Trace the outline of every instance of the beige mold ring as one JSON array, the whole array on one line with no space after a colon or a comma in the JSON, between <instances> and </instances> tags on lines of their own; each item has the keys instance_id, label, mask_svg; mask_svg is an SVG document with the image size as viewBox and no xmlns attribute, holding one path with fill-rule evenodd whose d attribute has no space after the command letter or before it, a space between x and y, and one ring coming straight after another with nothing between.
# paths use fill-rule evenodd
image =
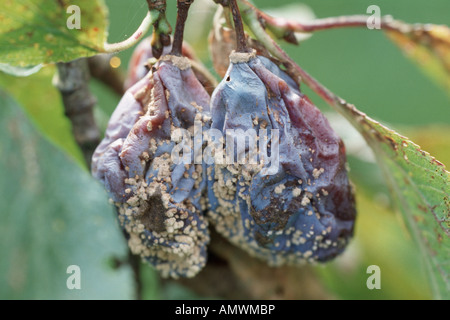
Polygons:
<instances>
[{"instance_id":1,"label":"beige mold ring","mask_svg":"<svg viewBox=\"0 0 450 320\"><path fill-rule=\"evenodd\" d=\"M233 50L230 55L230 62L235 64L242 63L246 63L255 58L256 58L256 50L251 50L253 51L248 53L237 52Z\"/></svg>"},{"instance_id":2,"label":"beige mold ring","mask_svg":"<svg viewBox=\"0 0 450 320\"><path fill-rule=\"evenodd\" d=\"M184 57L177 56L173 55L166 55L160 58L163 61L168 61L172 62L173 65L177 67L181 70L185 70L191 67L191 64L188 58Z\"/></svg>"}]
</instances>

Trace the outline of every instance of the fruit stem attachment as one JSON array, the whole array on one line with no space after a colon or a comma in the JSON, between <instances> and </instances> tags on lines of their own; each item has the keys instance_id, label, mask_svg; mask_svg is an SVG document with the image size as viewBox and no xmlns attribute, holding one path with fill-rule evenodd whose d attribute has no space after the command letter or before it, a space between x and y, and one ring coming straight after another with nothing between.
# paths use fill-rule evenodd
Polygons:
<instances>
[{"instance_id":1,"label":"fruit stem attachment","mask_svg":"<svg viewBox=\"0 0 450 320\"><path fill-rule=\"evenodd\" d=\"M187 18L189 9L194 0L177 0L177 6L178 10L177 13L177 17L174 35L173 45L172 46L171 55L182 56L182 48L184 31L185 25Z\"/></svg>"},{"instance_id":2,"label":"fruit stem attachment","mask_svg":"<svg viewBox=\"0 0 450 320\"><path fill-rule=\"evenodd\" d=\"M166 9L166 0L147 0L150 15L152 20L153 28L153 33L151 41L152 51L153 56L157 59L162 55L164 47L170 45L171 40L169 35L172 33L172 29L165 15Z\"/></svg>"},{"instance_id":3,"label":"fruit stem attachment","mask_svg":"<svg viewBox=\"0 0 450 320\"><path fill-rule=\"evenodd\" d=\"M231 10L234 22L235 29L237 41L237 45L236 52L246 53L250 52L250 51L247 45L244 29L239 8L236 2L236 0L230 0L229 3Z\"/></svg>"}]
</instances>

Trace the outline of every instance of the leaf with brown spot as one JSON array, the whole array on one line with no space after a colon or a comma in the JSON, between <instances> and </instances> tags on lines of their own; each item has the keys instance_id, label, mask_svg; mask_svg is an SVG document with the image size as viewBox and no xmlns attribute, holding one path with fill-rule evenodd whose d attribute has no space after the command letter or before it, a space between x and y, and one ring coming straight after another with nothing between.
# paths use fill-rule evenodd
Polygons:
<instances>
[{"instance_id":1,"label":"leaf with brown spot","mask_svg":"<svg viewBox=\"0 0 450 320\"><path fill-rule=\"evenodd\" d=\"M49 0L3 0L0 9L0 55L0 63L23 67L65 61L70 61L82 57L91 56L104 51L104 46L107 36L107 11L103 0L81 0L71 3L67 1ZM80 29L69 29L67 25L68 19L76 13L66 10L72 4L80 7Z\"/></svg>"},{"instance_id":2,"label":"leaf with brown spot","mask_svg":"<svg viewBox=\"0 0 450 320\"><path fill-rule=\"evenodd\" d=\"M383 172L388 185L392 191L392 195L402 213L411 233L419 245L425 262L428 266L431 284L435 298L440 299L448 299L450 295L450 205L449 197L450 191L450 174L446 169L444 165L409 139L386 127L357 110L354 106L340 99L338 108L364 137L376 155L377 161Z\"/></svg>"}]
</instances>

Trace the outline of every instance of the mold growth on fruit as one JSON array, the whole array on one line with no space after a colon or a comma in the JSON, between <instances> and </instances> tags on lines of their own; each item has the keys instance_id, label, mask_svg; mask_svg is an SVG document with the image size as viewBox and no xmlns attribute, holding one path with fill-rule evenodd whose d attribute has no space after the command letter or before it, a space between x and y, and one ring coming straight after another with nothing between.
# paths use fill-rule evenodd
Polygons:
<instances>
[{"instance_id":1,"label":"mold growth on fruit","mask_svg":"<svg viewBox=\"0 0 450 320\"><path fill-rule=\"evenodd\" d=\"M208 116L198 117L200 110L207 113L209 109L209 96L189 67L189 60L178 56L176 65L170 55L160 60L150 73L127 91L110 121L105 138L98 148L93 158L93 175L105 184L118 210L119 220L128 237L129 245L133 253L139 255L158 270L163 277L191 277L197 274L206 263L206 246L209 241L208 223L203 214L205 203L201 199L206 185L205 178L207 169L200 165L177 164L173 162L171 154L175 144L171 137L176 129L185 129L193 133L194 120L201 121L207 119L202 124L208 128Z\"/></svg>"},{"instance_id":2,"label":"mold growth on fruit","mask_svg":"<svg viewBox=\"0 0 450 320\"><path fill-rule=\"evenodd\" d=\"M208 218L218 232L249 253L265 260L271 265L300 264L304 262L327 261L343 251L353 233L355 214L355 204L345 167L345 155L342 142L332 130L324 116L301 93L290 77L265 57L252 57L247 62L231 63L226 75L213 94L211 103L212 127L224 132L231 129L280 130L277 173L265 176L260 172L267 164L257 166L248 164L232 165L214 165L208 177ZM269 152L276 151L268 143Z\"/></svg>"},{"instance_id":3,"label":"mold growth on fruit","mask_svg":"<svg viewBox=\"0 0 450 320\"><path fill-rule=\"evenodd\" d=\"M173 47L150 67L151 71L141 78L149 53L141 52L132 61L139 72L131 72L133 86L128 89L111 118L105 137L94 154L92 166L94 176L104 184L118 210L119 220L126 234L132 252L139 255L165 277L193 277L205 266L210 227L240 248L274 266L330 260L343 251L352 235L356 213L353 192L347 177L344 144L331 128L323 115L301 92L296 82L273 62L248 48L237 4L234 0L229 3L236 31L237 48L230 56L230 64L222 82L216 87L210 98L198 74L193 72L190 61L183 56L182 36L189 3L180 0Z\"/></svg>"}]
</instances>

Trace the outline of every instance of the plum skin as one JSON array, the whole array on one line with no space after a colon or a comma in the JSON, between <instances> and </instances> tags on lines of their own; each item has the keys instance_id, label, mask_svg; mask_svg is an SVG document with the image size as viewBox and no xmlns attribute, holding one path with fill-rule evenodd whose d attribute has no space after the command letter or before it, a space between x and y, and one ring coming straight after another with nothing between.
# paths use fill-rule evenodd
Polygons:
<instances>
[{"instance_id":1,"label":"plum skin","mask_svg":"<svg viewBox=\"0 0 450 320\"><path fill-rule=\"evenodd\" d=\"M356 214L353 190L347 176L345 150L343 142L333 131L324 115L302 94L293 80L269 60L263 57L250 57L248 61L231 63L223 81L218 86L211 99L212 127L225 133L229 129L279 130L279 167L276 174L268 175L261 174L261 165L239 164L216 165L210 169L208 180L209 220L219 233L252 255L266 260L270 265L299 264L304 262L327 261L342 253L352 236Z\"/></svg>"}]
</instances>

